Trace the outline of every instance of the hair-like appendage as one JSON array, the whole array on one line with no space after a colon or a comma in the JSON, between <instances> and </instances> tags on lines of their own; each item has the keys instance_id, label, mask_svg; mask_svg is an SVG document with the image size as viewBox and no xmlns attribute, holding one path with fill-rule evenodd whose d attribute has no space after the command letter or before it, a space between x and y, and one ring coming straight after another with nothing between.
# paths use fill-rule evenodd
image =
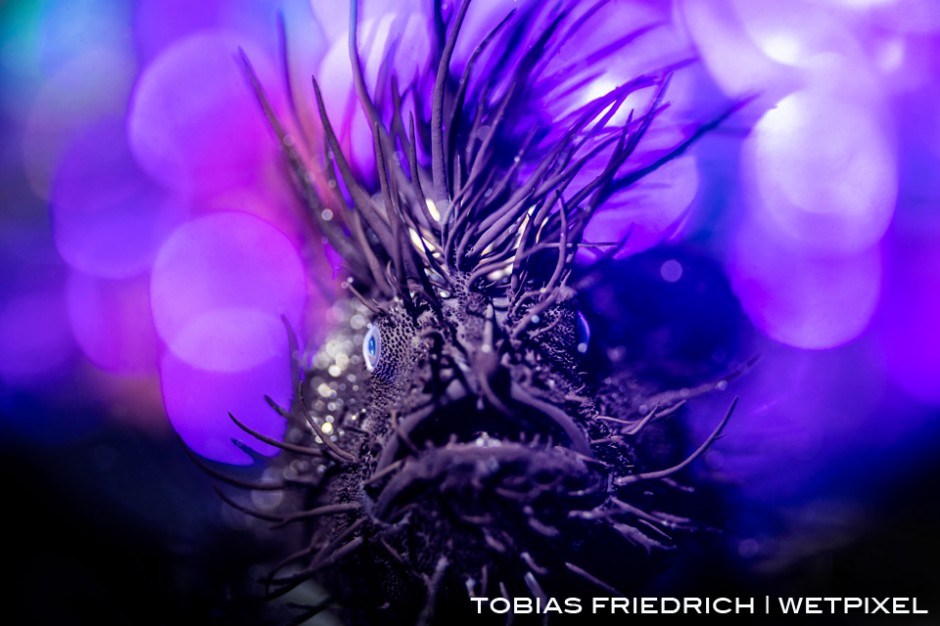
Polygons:
<instances>
[{"instance_id":1,"label":"hair-like appendage","mask_svg":"<svg viewBox=\"0 0 940 626\"><path fill-rule=\"evenodd\" d=\"M452 20L435 57L426 65L430 76L417 79L407 89L417 99L420 83L433 81L429 117L419 108L404 120L401 93L388 56L382 68L378 96L368 93L358 46L358 2L351 2L349 49L355 90L373 132L380 191L366 189L358 180L339 142L315 76L313 82L324 150L324 170L308 164L271 105L246 56L242 58L253 87L287 155L302 194L319 229L345 261L351 275L386 297L394 294L409 300L414 285L420 285L425 296L434 297L426 285L431 275L450 284L458 274L481 279L502 269L512 278L516 297L530 261L540 250L557 249L567 268L583 240L584 227L604 201L685 152L692 144L748 102L737 101L650 162L630 168L627 164L654 120L668 107L665 97L671 75L692 61L683 60L626 82L553 120L552 133L538 124L540 100L580 86L585 74L570 66L546 75L559 48L574 36L606 2L598 2L573 20L570 6L557 11L525 53L514 52L510 42L523 41L541 9L536 2L510 11L476 46L460 74L452 66L452 57L470 1L464 0ZM611 122L629 96L651 87L656 93L643 111L630 111L625 124ZM655 25L637 29L591 56L594 63L651 30ZM571 187L586 164L601 158L606 162L597 176ZM477 67L481 56L495 46L504 52L491 55L483 71ZM338 205L344 209L324 221L322 209ZM434 15L444 15L438 1ZM520 119L529 127L520 134Z\"/></svg>"},{"instance_id":2,"label":"hair-like appendage","mask_svg":"<svg viewBox=\"0 0 940 626\"><path fill-rule=\"evenodd\" d=\"M352 0L348 46L354 89L372 132L377 186L364 183L341 143L316 76L311 82L320 124L288 120L303 130L301 144L272 106L247 57L241 56L248 78L281 145L311 220L344 261L350 293L342 323L318 351L293 363L296 383L291 407L272 406L289 421L284 442L265 437L232 418L245 432L280 448L281 482L240 487L292 490L279 511L257 512L227 497L237 509L298 532L296 550L274 565L267 580L268 592L277 597L313 578L325 584L343 615L356 624L379 619L431 623L474 596L546 595L571 583L618 593L639 582L656 560L643 554L674 546L674 535L694 531L695 521L669 509L683 498L677 477L718 437L736 407L734 401L711 434L688 453L684 435L664 421L691 399L731 379L676 391L663 390L623 369L599 381L584 372L590 334L572 279L579 249L600 246L610 258L624 242L586 242L585 229L595 212L614 196L678 156L745 103L735 103L656 155L638 158L644 138L666 109L669 78L691 61L683 59L632 79L588 100L571 100L592 78L582 62L559 64L558 54L604 7L603 1L585 7L575 1L547 9L534 2L508 12L473 45L461 68L454 61L470 1L449 12L434 2L434 54L410 83L401 86L393 65L396 43L389 44L374 91L367 85L358 40L358 1ZM645 25L586 55L594 65L656 27ZM649 96L640 110L621 111L638 94ZM568 102L569 106L550 112L545 102ZM610 548L611 561L597 563L597 555ZM308 607L303 620L330 602ZM291 330L292 354L301 354ZM617 562L633 558L627 572Z\"/></svg>"}]
</instances>

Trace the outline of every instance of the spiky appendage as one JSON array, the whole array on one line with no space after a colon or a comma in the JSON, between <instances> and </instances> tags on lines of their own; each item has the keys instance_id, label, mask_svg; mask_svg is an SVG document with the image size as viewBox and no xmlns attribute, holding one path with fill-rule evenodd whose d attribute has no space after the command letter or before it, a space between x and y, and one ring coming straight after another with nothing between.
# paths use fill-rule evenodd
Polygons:
<instances>
[{"instance_id":1,"label":"spiky appendage","mask_svg":"<svg viewBox=\"0 0 940 626\"><path fill-rule=\"evenodd\" d=\"M659 556L696 525L681 513L682 491L672 479L718 438L735 405L690 455L683 434L662 420L691 398L717 385L664 393L623 369L600 382L592 379L582 358L588 335L573 278L586 224L605 201L673 158L732 113L739 104L701 126L660 157L632 165L639 143L662 111L672 67L636 78L569 112L549 128L540 116L539 102L579 88L586 78L576 67L546 73L557 52L604 3L574 12L568 6L545 16L535 3L508 16L481 40L460 74L451 65L468 1L447 18L438 2L436 63L401 91L387 60L377 94L366 89L354 26L349 41L355 87L374 136L377 188L364 186L342 149L314 78L320 132L299 143L275 113L246 58L247 72L287 156L312 218L349 270L345 320L314 356L295 362L296 386L291 407L275 407L289 422L283 443L251 433L284 449L277 463L284 480L265 488L292 489L280 510L263 517L294 532L298 549L275 566L266 581L271 594L283 593L311 578L322 582L349 623L430 623L451 611L470 614L469 596L520 596L627 591L657 567ZM645 110L631 112L620 126L612 122L628 96L645 88L656 92ZM588 164L600 164L594 177L578 177ZM324 153L311 157L302 148L320 145ZM545 26L534 38L527 31L536 22ZM475 73L477 63L501 70ZM429 103L422 96L424 86L432 87ZM626 46L639 31L616 43Z\"/></svg>"}]
</instances>

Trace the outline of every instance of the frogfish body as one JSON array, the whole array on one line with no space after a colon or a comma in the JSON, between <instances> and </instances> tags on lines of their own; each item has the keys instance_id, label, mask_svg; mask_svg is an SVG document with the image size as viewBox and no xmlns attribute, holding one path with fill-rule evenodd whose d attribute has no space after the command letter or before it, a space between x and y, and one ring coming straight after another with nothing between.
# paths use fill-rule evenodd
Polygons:
<instances>
[{"instance_id":1,"label":"frogfish body","mask_svg":"<svg viewBox=\"0 0 940 626\"><path fill-rule=\"evenodd\" d=\"M683 471L716 439L730 416L734 403L707 438L694 443L673 415L697 394L726 385L728 379L672 390L591 342L591 322L599 320L585 295L599 281L616 281L608 268L626 241L587 241L585 230L598 208L677 156L733 112L735 106L701 124L668 149L644 154L642 141L665 110L668 79L682 64L662 67L570 106L561 114L554 107L586 85L592 68L576 63L560 67L557 56L605 4L565 3L550 9L530 3L508 12L475 42L462 68L453 60L470 2L449 9L436 3L432 57L421 74L401 85L390 61L383 66L375 89L366 85L357 38L358 6L352 5L349 50L357 97L373 134L375 175L364 178L338 138L315 76L312 88L318 114L314 136L298 137L272 105L245 57L245 69L280 144L310 218L342 262L347 298L335 307L341 320L318 349L306 354L292 333L295 386L291 406L275 406L289 424L282 442L255 435L282 448L272 465L280 479L263 487L285 491L279 507L262 515L282 530L293 550L270 569L265 590L276 597L312 580L326 588L327 600L300 610L302 619L328 606L350 624L435 623L474 611L471 598L613 595L629 593L658 572L670 554L700 527L695 511L703 505L683 481ZM646 31L640 28L588 56L598 63Z\"/></svg>"}]
</instances>

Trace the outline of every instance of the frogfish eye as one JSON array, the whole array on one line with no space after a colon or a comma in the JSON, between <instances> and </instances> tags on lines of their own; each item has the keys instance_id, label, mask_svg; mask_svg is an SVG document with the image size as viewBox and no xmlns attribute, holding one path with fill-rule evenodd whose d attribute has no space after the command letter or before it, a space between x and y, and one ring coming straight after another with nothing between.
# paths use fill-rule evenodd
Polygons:
<instances>
[{"instance_id":1,"label":"frogfish eye","mask_svg":"<svg viewBox=\"0 0 940 626\"><path fill-rule=\"evenodd\" d=\"M588 350L590 343L590 327L587 320L581 311L578 311L576 328L577 334L577 340L576 349L578 353L585 354Z\"/></svg>"},{"instance_id":2,"label":"frogfish eye","mask_svg":"<svg viewBox=\"0 0 940 626\"><path fill-rule=\"evenodd\" d=\"M378 325L371 325L367 333L364 338L362 347L364 360L367 368L370 372L374 370L380 361L382 353L382 349L381 334Z\"/></svg>"}]
</instances>

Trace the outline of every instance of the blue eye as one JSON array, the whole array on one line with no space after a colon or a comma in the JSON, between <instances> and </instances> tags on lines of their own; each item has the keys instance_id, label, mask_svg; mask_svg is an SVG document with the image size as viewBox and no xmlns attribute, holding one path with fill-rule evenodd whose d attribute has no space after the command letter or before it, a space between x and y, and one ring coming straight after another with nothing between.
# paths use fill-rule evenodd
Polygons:
<instances>
[{"instance_id":1,"label":"blue eye","mask_svg":"<svg viewBox=\"0 0 940 626\"><path fill-rule=\"evenodd\" d=\"M369 371L373 371L378 364L381 357L381 352L382 348L380 331L378 325L371 325L363 341L362 351L366 366Z\"/></svg>"},{"instance_id":2,"label":"blue eye","mask_svg":"<svg viewBox=\"0 0 940 626\"><path fill-rule=\"evenodd\" d=\"M576 349L581 354L585 354L589 348L590 338L590 328L587 320L582 313L578 310L577 319L577 344Z\"/></svg>"}]
</instances>

